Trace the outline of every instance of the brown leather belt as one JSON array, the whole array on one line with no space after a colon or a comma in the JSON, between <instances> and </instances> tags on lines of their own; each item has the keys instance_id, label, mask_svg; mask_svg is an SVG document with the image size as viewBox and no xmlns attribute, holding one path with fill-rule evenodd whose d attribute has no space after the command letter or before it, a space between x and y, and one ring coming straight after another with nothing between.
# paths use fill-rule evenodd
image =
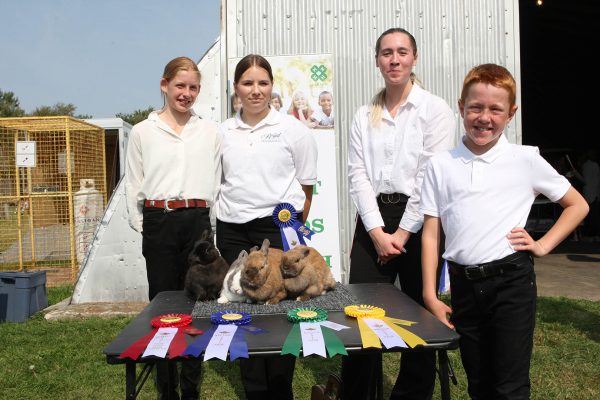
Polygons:
<instances>
[{"instance_id":1,"label":"brown leather belt","mask_svg":"<svg viewBox=\"0 0 600 400\"><path fill-rule=\"evenodd\" d=\"M150 208L156 208L163 209L167 211L184 208L207 208L207 203L205 200L197 199L182 199L178 200L144 200L144 206Z\"/></svg>"}]
</instances>

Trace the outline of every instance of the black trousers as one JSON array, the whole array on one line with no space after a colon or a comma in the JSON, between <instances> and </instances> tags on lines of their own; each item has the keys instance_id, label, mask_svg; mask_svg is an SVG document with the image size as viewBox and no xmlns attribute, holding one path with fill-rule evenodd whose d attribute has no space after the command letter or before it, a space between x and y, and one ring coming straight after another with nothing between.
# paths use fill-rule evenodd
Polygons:
<instances>
[{"instance_id":1,"label":"black trousers","mask_svg":"<svg viewBox=\"0 0 600 400\"><path fill-rule=\"evenodd\" d=\"M591 203L589 205L589 212L584 220L583 231L584 235L589 236L600 236L600 199L596 199Z\"/></svg>"},{"instance_id":2,"label":"black trousers","mask_svg":"<svg viewBox=\"0 0 600 400\"><path fill-rule=\"evenodd\" d=\"M154 208L144 208L143 213L142 252L146 261L146 268L149 287L149 299L151 300L161 291L183 290L185 277L188 267L188 255L204 230L210 230L209 208L201 208L178 209L167 213L163 210ZM202 360L198 359L189 359L181 362L181 374L178 370L177 363L169 360L162 360L156 363L155 383L160 399L179 400L178 386L181 390L181 399L197 399L199 395L198 387L201 375Z\"/></svg>"},{"instance_id":3,"label":"black trousers","mask_svg":"<svg viewBox=\"0 0 600 400\"><path fill-rule=\"evenodd\" d=\"M405 246L407 252L382 265L377 263L377 253L373 243L360 218L358 216L350 258L350 283L394 283L397 276L400 282L402 291L418 303L424 305L422 294L421 249L421 232L412 234ZM435 352L418 352L402 352L400 363L400 370L391 394L391 399L431 399L435 382ZM351 355L342 357L342 378L344 385L344 399L372 399L376 397L376 375L381 367L382 357L380 353L373 355ZM385 224L384 229L386 233L396 232L405 209L406 203L385 204L379 201L379 208Z\"/></svg>"},{"instance_id":4,"label":"black trousers","mask_svg":"<svg viewBox=\"0 0 600 400\"><path fill-rule=\"evenodd\" d=\"M460 348L462 361L468 380L468 392L473 400L496 399L529 399L530 391L529 370L533 344L537 291L533 261L530 257L519 260L519 268L500 275L476 281L470 281L458 274L450 274L451 292L451 300L453 312L451 319L460 335Z\"/></svg>"},{"instance_id":5,"label":"black trousers","mask_svg":"<svg viewBox=\"0 0 600 400\"><path fill-rule=\"evenodd\" d=\"M240 359L240 367L241 377L247 400L293 400L292 384L296 358L290 355L276 357ZM241 224L230 223L217 220L216 232L217 240L217 246L222 255L230 265L236 259L242 250L249 250L254 246L260 247L264 239L269 238L271 248L283 249L283 245L280 231L273 221L271 216L257 219Z\"/></svg>"}]
</instances>

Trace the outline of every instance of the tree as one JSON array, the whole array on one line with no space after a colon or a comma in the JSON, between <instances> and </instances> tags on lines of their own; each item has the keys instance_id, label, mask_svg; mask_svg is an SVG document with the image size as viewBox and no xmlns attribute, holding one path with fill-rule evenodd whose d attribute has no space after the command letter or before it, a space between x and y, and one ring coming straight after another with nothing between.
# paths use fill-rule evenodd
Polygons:
<instances>
[{"instance_id":1,"label":"tree","mask_svg":"<svg viewBox=\"0 0 600 400\"><path fill-rule=\"evenodd\" d=\"M19 117L25 114L24 110L20 107L20 103L18 99L13 92L4 92L0 89L0 117Z\"/></svg>"},{"instance_id":2,"label":"tree","mask_svg":"<svg viewBox=\"0 0 600 400\"><path fill-rule=\"evenodd\" d=\"M33 116L73 116L76 109L76 106L70 103L66 104L59 102L52 106L40 106L35 109L31 114Z\"/></svg>"},{"instance_id":3,"label":"tree","mask_svg":"<svg viewBox=\"0 0 600 400\"><path fill-rule=\"evenodd\" d=\"M116 114L116 117L120 118L129 123L134 125L146 119L151 112L155 110L151 106L144 110L138 109L133 112L128 114L124 113L120 113Z\"/></svg>"},{"instance_id":4,"label":"tree","mask_svg":"<svg viewBox=\"0 0 600 400\"><path fill-rule=\"evenodd\" d=\"M59 102L51 106L41 106L36 108L31 114L31 116L70 116L81 119L89 119L94 117L87 115L75 115L75 111L77 107L71 103L66 104L61 102Z\"/></svg>"}]
</instances>

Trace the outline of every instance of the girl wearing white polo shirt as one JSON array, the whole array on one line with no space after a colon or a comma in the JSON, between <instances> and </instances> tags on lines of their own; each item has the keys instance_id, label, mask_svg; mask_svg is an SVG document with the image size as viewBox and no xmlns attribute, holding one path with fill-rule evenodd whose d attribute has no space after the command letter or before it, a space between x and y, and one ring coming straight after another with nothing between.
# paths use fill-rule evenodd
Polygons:
<instances>
[{"instance_id":1,"label":"girl wearing white polo shirt","mask_svg":"<svg viewBox=\"0 0 600 400\"><path fill-rule=\"evenodd\" d=\"M135 125L132 129L127 149L125 190L130 226L142 234L142 252L145 257L150 301L161 291L183 290L188 266L187 258L196 240L200 238L204 230L211 230L209 207L213 202L220 175L219 151L220 139L218 125L201 119L192 113L191 108L200 90L200 73L195 62L187 57L179 57L172 60L166 65L160 85L165 104L162 109L151 113L147 119ZM182 361L180 379L174 362L166 361L157 363L156 385L161 399L178 399L177 386L181 385L181 399L197 399L202 360L191 359Z\"/></svg>"},{"instance_id":2,"label":"girl wearing white polo shirt","mask_svg":"<svg viewBox=\"0 0 600 400\"><path fill-rule=\"evenodd\" d=\"M420 209L425 215L423 234L423 294L426 306L438 319L459 333L461 356L468 380L468 392L472 399L530 399L529 371L533 342L537 293L532 255L538 257L548 254L577 227L588 212L587 203L568 181L541 157L536 147L510 144L502 133L516 112L516 82L506 68L493 64L485 64L473 68L465 78L459 104L460 113L464 120L465 135L455 149L432 156L425 173ZM551 229L536 242L524 228L535 197L540 193L564 207L560 217ZM436 273L442 227L445 234L445 250L443 256L450 264L451 308L436 297ZM452 314L450 323L447 314Z\"/></svg>"},{"instance_id":3,"label":"girl wearing white polo shirt","mask_svg":"<svg viewBox=\"0 0 600 400\"><path fill-rule=\"evenodd\" d=\"M263 56L251 54L244 57L237 64L234 75L234 88L242 103L241 113L223 122L222 175L220 190L217 199L217 245L223 257L231 264L242 250L248 250L254 246L260 246L265 238L269 238L271 247L283 249L281 234L272 217L275 207L284 202L292 204L298 212L298 219L305 222L310 209L313 187L317 177L317 152L316 143L309 129L295 118L278 112L269 106L273 87L273 76L270 64ZM289 355L267 359L253 358L240 360L241 374L247 399L293 399L292 386L295 357Z\"/></svg>"}]
</instances>

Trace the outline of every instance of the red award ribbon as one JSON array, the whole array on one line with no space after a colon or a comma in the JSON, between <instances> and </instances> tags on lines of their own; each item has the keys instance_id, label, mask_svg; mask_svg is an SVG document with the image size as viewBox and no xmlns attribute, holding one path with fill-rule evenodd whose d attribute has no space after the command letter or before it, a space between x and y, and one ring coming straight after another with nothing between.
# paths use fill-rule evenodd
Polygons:
<instances>
[{"instance_id":1,"label":"red award ribbon","mask_svg":"<svg viewBox=\"0 0 600 400\"><path fill-rule=\"evenodd\" d=\"M185 334L182 328L177 328L177 332L171 343L169 347L168 354L168 358L171 359L180 356L187 347L187 343L185 338Z\"/></svg>"},{"instance_id":2,"label":"red award ribbon","mask_svg":"<svg viewBox=\"0 0 600 400\"><path fill-rule=\"evenodd\" d=\"M139 339L131 345L123 352L118 356L121 358L130 358L133 360L137 360L138 358L143 352L158 330L158 328L154 328L150 333Z\"/></svg>"},{"instance_id":3,"label":"red award ribbon","mask_svg":"<svg viewBox=\"0 0 600 400\"><path fill-rule=\"evenodd\" d=\"M154 329L149 333L136 341L118 356L121 358L130 358L136 361L143 352L160 327L170 327L179 328L169 347L168 358L173 358L182 354L187 345L184 333L180 328L188 325L191 323L192 319L191 315L183 314L168 314L156 317L151 320L151 324Z\"/></svg>"},{"instance_id":4,"label":"red award ribbon","mask_svg":"<svg viewBox=\"0 0 600 400\"><path fill-rule=\"evenodd\" d=\"M164 314L166 315L159 316L152 319L151 322L152 326L156 328L165 327L178 327L176 328L183 327L189 325L192 321L191 315L185 314Z\"/></svg>"}]
</instances>

